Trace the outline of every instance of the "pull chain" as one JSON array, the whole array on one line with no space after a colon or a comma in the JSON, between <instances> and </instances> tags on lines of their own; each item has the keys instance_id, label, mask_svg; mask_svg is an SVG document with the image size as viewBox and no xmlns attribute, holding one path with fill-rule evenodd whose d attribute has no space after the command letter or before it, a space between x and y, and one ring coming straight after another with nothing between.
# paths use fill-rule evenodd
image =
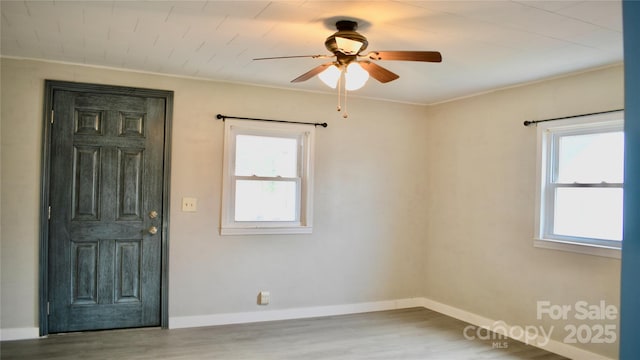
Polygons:
<instances>
[{"instance_id":1,"label":"pull chain","mask_svg":"<svg viewBox=\"0 0 640 360\"><path fill-rule=\"evenodd\" d=\"M341 103L342 91L344 91L344 111L343 118L347 118L348 117L347 108L347 93L346 84L345 71L341 71L341 73L338 79L337 87L338 89L338 103L337 110L339 113L342 109Z\"/></svg>"},{"instance_id":2,"label":"pull chain","mask_svg":"<svg viewBox=\"0 0 640 360\"><path fill-rule=\"evenodd\" d=\"M347 107L347 94L345 72L343 69L338 79L337 85L338 91L338 101L337 110L339 113L342 109L341 103L342 91L344 91L344 111L343 118L348 118Z\"/></svg>"},{"instance_id":3,"label":"pull chain","mask_svg":"<svg viewBox=\"0 0 640 360\"><path fill-rule=\"evenodd\" d=\"M338 93L338 100L337 111L340 112L341 110L341 93L342 77L343 77L342 73L341 73L338 79L338 85L337 83Z\"/></svg>"},{"instance_id":4,"label":"pull chain","mask_svg":"<svg viewBox=\"0 0 640 360\"><path fill-rule=\"evenodd\" d=\"M347 101L347 94L348 92L345 84L344 95L344 111L343 118L348 118Z\"/></svg>"}]
</instances>

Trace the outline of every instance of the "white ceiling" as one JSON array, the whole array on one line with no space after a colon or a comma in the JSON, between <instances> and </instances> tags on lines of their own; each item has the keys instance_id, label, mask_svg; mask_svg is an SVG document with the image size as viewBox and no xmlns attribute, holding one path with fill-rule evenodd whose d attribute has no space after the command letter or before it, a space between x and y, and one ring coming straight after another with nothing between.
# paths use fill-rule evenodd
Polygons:
<instances>
[{"instance_id":1,"label":"white ceiling","mask_svg":"<svg viewBox=\"0 0 640 360\"><path fill-rule=\"evenodd\" d=\"M623 61L621 1L244 1L2 1L1 6L1 55L113 67L217 80L313 91L336 92L323 85L317 77L303 83L289 83L293 79L327 60L308 58L254 61L256 57L327 54L323 41L335 31L334 22L339 18L360 20L359 32L369 39L369 50L436 50L442 53L443 63L383 61L379 64L400 75L399 79L383 85L371 78L365 87L351 95L422 104L430 104L503 87L615 63Z\"/></svg>"}]
</instances>

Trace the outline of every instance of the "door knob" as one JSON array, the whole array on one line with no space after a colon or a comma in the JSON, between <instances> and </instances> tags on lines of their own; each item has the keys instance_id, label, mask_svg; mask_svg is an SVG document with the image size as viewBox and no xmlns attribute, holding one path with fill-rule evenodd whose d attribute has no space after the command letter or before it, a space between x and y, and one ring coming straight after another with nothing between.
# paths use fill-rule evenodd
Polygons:
<instances>
[{"instance_id":1,"label":"door knob","mask_svg":"<svg viewBox=\"0 0 640 360\"><path fill-rule=\"evenodd\" d=\"M152 226L148 229L148 233L152 235L155 235L158 231L157 227L153 226Z\"/></svg>"},{"instance_id":2,"label":"door knob","mask_svg":"<svg viewBox=\"0 0 640 360\"><path fill-rule=\"evenodd\" d=\"M157 211L153 210L151 211L150 211L148 215L150 219L155 219L158 215Z\"/></svg>"}]
</instances>

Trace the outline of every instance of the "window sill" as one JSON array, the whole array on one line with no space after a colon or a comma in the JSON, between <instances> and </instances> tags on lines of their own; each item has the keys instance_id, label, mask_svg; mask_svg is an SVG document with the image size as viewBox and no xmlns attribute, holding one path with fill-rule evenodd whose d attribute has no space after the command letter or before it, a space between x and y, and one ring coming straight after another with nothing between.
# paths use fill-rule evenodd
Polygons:
<instances>
[{"instance_id":1,"label":"window sill","mask_svg":"<svg viewBox=\"0 0 640 360\"><path fill-rule=\"evenodd\" d=\"M312 227L245 227L224 227L220 229L220 235L261 235L284 234L312 234Z\"/></svg>"},{"instance_id":2,"label":"window sill","mask_svg":"<svg viewBox=\"0 0 640 360\"><path fill-rule=\"evenodd\" d=\"M606 257L618 259L621 259L621 249L617 248L575 243L549 239L534 239L534 247L548 249L584 254L588 255Z\"/></svg>"}]
</instances>

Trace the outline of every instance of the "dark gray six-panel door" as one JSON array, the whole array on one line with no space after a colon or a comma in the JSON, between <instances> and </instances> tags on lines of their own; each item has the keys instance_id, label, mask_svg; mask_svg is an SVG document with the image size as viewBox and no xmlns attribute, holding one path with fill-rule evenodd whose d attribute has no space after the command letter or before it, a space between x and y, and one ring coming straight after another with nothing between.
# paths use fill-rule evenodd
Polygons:
<instances>
[{"instance_id":1,"label":"dark gray six-panel door","mask_svg":"<svg viewBox=\"0 0 640 360\"><path fill-rule=\"evenodd\" d=\"M48 256L48 333L134 327L159 326L161 310L161 271L163 208L163 171L166 107L166 98L156 97L57 90L53 93L53 123L51 128L49 197L51 209L49 223Z\"/></svg>"}]
</instances>

